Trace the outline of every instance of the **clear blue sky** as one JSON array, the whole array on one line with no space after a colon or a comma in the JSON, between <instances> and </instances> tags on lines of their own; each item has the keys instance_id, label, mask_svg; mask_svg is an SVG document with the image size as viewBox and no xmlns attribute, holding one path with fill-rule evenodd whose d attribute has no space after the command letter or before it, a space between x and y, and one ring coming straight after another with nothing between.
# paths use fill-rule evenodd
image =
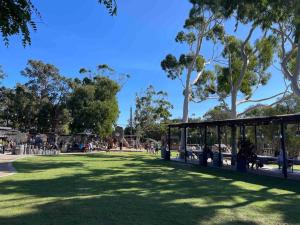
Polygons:
<instances>
[{"instance_id":1,"label":"clear blue sky","mask_svg":"<svg viewBox=\"0 0 300 225\"><path fill-rule=\"evenodd\" d=\"M129 73L131 78L118 96L121 113L118 124L125 125L129 117L130 106L134 106L135 93L139 92L151 84L157 89L167 91L169 95L169 99L174 106L172 113L174 118L180 117L182 113L182 90L179 82L168 80L160 66L161 61L169 52L178 55L185 52L185 48L174 42L175 35L180 31L189 11L190 5L187 0L174 0L170 1L162 0L118 0L118 15L114 17L109 16L103 6L99 5L97 0L82 0L64 1L60 0L44 1L35 0L34 3L42 15L42 23L38 23L38 31L32 34L32 45L23 49L19 37L12 37L8 49L1 43L0 49L1 55L1 64L7 75L3 84L12 87L18 82L24 82L24 78L19 73L26 65L27 59L39 59L57 66L63 75L70 77L81 76L77 73L81 67L95 68L98 64L108 64L119 72ZM283 81L280 73L273 69L274 76L267 87L257 93L257 96L267 96L277 92L283 87ZM190 115L200 116L215 105L214 100L199 104L191 104ZM203 54L211 52L210 46L204 46Z\"/></svg>"}]
</instances>

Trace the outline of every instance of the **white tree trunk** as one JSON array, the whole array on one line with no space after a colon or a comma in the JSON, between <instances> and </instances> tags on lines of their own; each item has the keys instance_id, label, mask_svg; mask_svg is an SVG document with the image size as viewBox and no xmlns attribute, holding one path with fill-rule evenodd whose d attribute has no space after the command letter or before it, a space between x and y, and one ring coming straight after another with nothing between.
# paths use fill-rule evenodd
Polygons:
<instances>
[{"instance_id":1,"label":"white tree trunk","mask_svg":"<svg viewBox=\"0 0 300 225\"><path fill-rule=\"evenodd\" d=\"M203 34L204 31L202 29L198 35L197 45L195 53L192 61L188 68L185 85L184 95L183 112L182 122L185 123L189 122L188 121L189 111L189 105L191 90L190 91L191 81L192 72L193 72L196 61L197 58L200 52L201 46L202 46ZM184 138L184 131L182 128L181 132L180 151L180 157L183 158L186 144L186 138Z\"/></svg>"},{"instance_id":2,"label":"white tree trunk","mask_svg":"<svg viewBox=\"0 0 300 225\"><path fill-rule=\"evenodd\" d=\"M231 155L232 153L231 160L231 164L233 167L236 163L237 149L237 128L234 126L232 126L231 129ZM231 119L236 119L237 117L237 92L236 87L232 87L231 96Z\"/></svg>"},{"instance_id":3,"label":"white tree trunk","mask_svg":"<svg viewBox=\"0 0 300 225\"><path fill-rule=\"evenodd\" d=\"M231 109L230 113L231 115L231 119L236 119L237 117L237 92L235 87L232 88L231 99Z\"/></svg>"},{"instance_id":4,"label":"white tree trunk","mask_svg":"<svg viewBox=\"0 0 300 225\"><path fill-rule=\"evenodd\" d=\"M300 68L300 37L298 37L298 45L296 61L296 68L292 77L292 80L291 80L293 92L299 97L300 97L300 89L299 84Z\"/></svg>"},{"instance_id":5,"label":"white tree trunk","mask_svg":"<svg viewBox=\"0 0 300 225\"><path fill-rule=\"evenodd\" d=\"M281 43L282 41L281 48L282 52L284 53L281 60L281 70L285 78L287 79L291 82L291 86L294 94L299 97L300 97L299 77L300 75L300 35L298 38L298 42L296 46L292 46L292 49L291 49L288 54L287 51L285 48L285 43L284 36L281 36ZM289 60L291 59L292 54L295 50L297 51L296 60L296 66L295 71L290 71L288 67ZM285 32L281 30L280 32Z\"/></svg>"},{"instance_id":6,"label":"white tree trunk","mask_svg":"<svg viewBox=\"0 0 300 225\"><path fill-rule=\"evenodd\" d=\"M186 84L184 92L183 112L182 122L185 123L187 123L188 122L189 110L190 90L190 86L191 72L188 72L186 79ZM184 137L184 129L181 129L181 133L180 152L180 157L183 158L184 156L185 147L186 143L186 137Z\"/></svg>"}]
</instances>

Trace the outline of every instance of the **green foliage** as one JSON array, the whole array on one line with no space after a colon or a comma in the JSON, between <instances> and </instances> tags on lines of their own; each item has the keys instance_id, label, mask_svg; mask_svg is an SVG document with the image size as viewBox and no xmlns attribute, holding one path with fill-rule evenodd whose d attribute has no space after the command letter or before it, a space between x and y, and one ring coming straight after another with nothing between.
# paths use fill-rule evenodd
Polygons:
<instances>
[{"instance_id":1,"label":"green foliage","mask_svg":"<svg viewBox=\"0 0 300 225\"><path fill-rule=\"evenodd\" d=\"M72 92L68 101L68 105L71 113L72 119L70 126L72 133L81 133L87 131L87 130L99 135L102 137L105 137L111 134L113 130L113 125L115 124L119 114L118 104L116 96L120 89L120 86L115 82L106 77L97 76L92 79L84 78L82 83L74 88L73 92ZM89 82L84 82L84 80L89 80Z\"/></svg>"},{"instance_id":2,"label":"green foliage","mask_svg":"<svg viewBox=\"0 0 300 225\"><path fill-rule=\"evenodd\" d=\"M120 85L120 87L121 89L126 82L127 82L131 75L123 73L119 73L109 66L110 65L104 64L99 64L98 66L97 64L96 70L93 70L85 68L81 68L79 71L79 73L86 76L82 81L78 80L74 80L72 85L80 84L81 82L85 84L91 83L93 79L97 79L97 77L106 77L114 81Z\"/></svg>"},{"instance_id":3,"label":"green foliage","mask_svg":"<svg viewBox=\"0 0 300 225\"><path fill-rule=\"evenodd\" d=\"M194 99L198 99L201 101L203 101L208 98L211 94L215 94L216 90L216 85L215 83L216 79L215 74L213 71L207 70L205 71L203 71L201 76L194 85L195 85L195 88L193 93L193 97Z\"/></svg>"},{"instance_id":4,"label":"green foliage","mask_svg":"<svg viewBox=\"0 0 300 225\"><path fill-rule=\"evenodd\" d=\"M231 117L230 113L227 106L221 105L217 106L216 106L212 109L207 112L203 115L203 119L209 121L223 120L230 119Z\"/></svg>"},{"instance_id":5,"label":"green foliage","mask_svg":"<svg viewBox=\"0 0 300 225\"><path fill-rule=\"evenodd\" d=\"M136 101L134 117L134 126L138 136L150 138L157 140L160 140L162 135L166 132L166 127L164 124L171 116L170 111L173 107L170 102L166 99L167 93L160 91L156 91L153 86L150 85L142 95L136 96Z\"/></svg>"},{"instance_id":6,"label":"green foliage","mask_svg":"<svg viewBox=\"0 0 300 225\"><path fill-rule=\"evenodd\" d=\"M20 73L30 80L24 85L32 96L32 98L37 107L33 110L32 115L36 115L37 119L35 122L36 131L41 132L62 132L64 125L69 123L69 118L66 107L66 98L70 90L69 84L70 80L61 75L60 74L58 69L54 65L48 64L38 60L29 60L27 67Z\"/></svg>"},{"instance_id":7,"label":"green foliage","mask_svg":"<svg viewBox=\"0 0 300 225\"><path fill-rule=\"evenodd\" d=\"M270 75L267 70L269 68L273 61L274 52L277 45L277 41L275 37L271 35L265 36L261 39L256 40L254 44L246 43L245 48L245 52L247 59L246 70L242 71L246 61L243 59L241 45L242 47L243 41L233 36L227 36L224 42L224 49L222 54L223 58L228 61L228 65L224 66L223 64L215 64L215 71L206 71L202 76L202 78L197 85L197 90L196 92L197 98L204 99L211 95L217 94L220 99L225 100L230 95L234 89L241 93L248 98L252 97L253 91L256 87L266 85L270 77Z\"/></svg>"},{"instance_id":8,"label":"green foliage","mask_svg":"<svg viewBox=\"0 0 300 225\"><path fill-rule=\"evenodd\" d=\"M117 14L117 4L116 0L99 0L100 5L101 4L105 4L103 5L108 9L109 13L109 14L113 16Z\"/></svg>"},{"instance_id":9,"label":"green foliage","mask_svg":"<svg viewBox=\"0 0 300 225\"><path fill-rule=\"evenodd\" d=\"M4 122L5 120L5 124L21 130L26 131L30 130L32 127L36 128L37 103L36 105L35 97L32 92L30 92L26 86L19 84L18 83L15 89L11 89L3 88L2 93L3 100L1 101L3 105L1 118Z\"/></svg>"},{"instance_id":10,"label":"green foliage","mask_svg":"<svg viewBox=\"0 0 300 225\"><path fill-rule=\"evenodd\" d=\"M25 85L29 90L33 92L40 102L49 102L53 103L61 102L65 96L65 95L69 90L69 82L70 80L60 75L59 71L54 65L45 63L39 60L29 60L27 66L21 73L21 74L29 79L29 80Z\"/></svg>"},{"instance_id":11,"label":"green foliage","mask_svg":"<svg viewBox=\"0 0 300 225\"><path fill-rule=\"evenodd\" d=\"M182 75L183 69L184 69L183 65L180 64L176 57L170 54L168 55L167 55L165 59L161 62L161 66L164 71L166 71L168 78L174 80Z\"/></svg>"},{"instance_id":12,"label":"green foliage","mask_svg":"<svg viewBox=\"0 0 300 225\"><path fill-rule=\"evenodd\" d=\"M39 17L41 16L30 0L1 0L0 3L1 14L0 15L0 28L5 45L9 45L9 37L18 34L22 34L22 40L23 46L30 45L31 43L30 33L31 29L35 31L37 28L36 23L33 19L33 13Z\"/></svg>"},{"instance_id":13,"label":"green foliage","mask_svg":"<svg viewBox=\"0 0 300 225\"><path fill-rule=\"evenodd\" d=\"M221 25L222 17L219 13L212 14L212 11L207 7L205 2L199 1L190 1L193 5L190 11L189 16L186 20L184 26L184 31L180 31L176 36L175 41L181 44L185 44L188 48L188 52L185 54L181 54L178 58L169 53L162 61L161 66L166 73L168 77L173 80L178 79L182 81L186 72L185 82L182 82L185 90L184 93L188 90L192 90L191 77L192 73L202 73L208 75L210 73L205 71L205 66L206 60L204 56L200 54L202 43L206 40L215 43L224 39L224 27ZM208 77L201 77L197 82L197 87L204 89L206 88L201 86L204 85ZM198 94L190 93L189 100Z\"/></svg>"},{"instance_id":14,"label":"green foliage","mask_svg":"<svg viewBox=\"0 0 300 225\"><path fill-rule=\"evenodd\" d=\"M2 96L2 114L1 116L2 120L5 124L24 131L45 132L53 132L64 133L64 126L69 123L69 114L66 105L66 97L70 91L68 83L68 79L59 74L59 70L53 65L43 63L45 62L34 60L29 60L26 68L20 73L29 79L25 84L18 84L14 89L4 88L1 90Z\"/></svg>"},{"instance_id":15,"label":"green foliage","mask_svg":"<svg viewBox=\"0 0 300 225\"><path fill-rule=\"evenodd\" d=\"M254 25L258 25L262 27L262 29L267 29L271 27L273 23L283 22L291 19L291 24L295 27L294 32L294 36L296 37L300 35L300 4L299 0L258 0L252 1L246 0L232 1L214 0L216 1L196 0L192 0L192 2L196 2L199 4L205 4L215 13L221 14L227 18L236 18L236 27L240 23L246 24L247 23L253 23Z\"/></svg>"},{"instance_id":16,"label":"green foliage","mask_svg":"<svg viewBox=\"0 0 300 225\"><path fill-rule=\"evenodd\" d=\"M86 69L81 69L80 73L88 73L93 75L93 77L86 77L81 80L77 78L73 80L67 78L61 75L58 69L53 65L36 60L29 60L26 68L20 73L29 80L24 84L19 84L13 89L1 88L1 98L2 102L1 119L4 124L18 129L24 131L30 131L43 133L52 132L63 134L71 132L74 133L80 133L88 130L103 137L112 133L113 126L116 122L119 113L118 104L116 96L120 89L120 85L114 81L105 76L101 76L99 72L93 73ZM108 66L100 65L98 71L111 70Z\"/></svg>"},{"instance_id":17,"label":"green foliage","mask_svg":"<svg viewBox=\"0 0 300 225\"><path fill-rule=\"evenodd\" d=\"M1 65L0 66L0 80L1 80L5 77L5 73Z\"/></svg>"}]
</instances>

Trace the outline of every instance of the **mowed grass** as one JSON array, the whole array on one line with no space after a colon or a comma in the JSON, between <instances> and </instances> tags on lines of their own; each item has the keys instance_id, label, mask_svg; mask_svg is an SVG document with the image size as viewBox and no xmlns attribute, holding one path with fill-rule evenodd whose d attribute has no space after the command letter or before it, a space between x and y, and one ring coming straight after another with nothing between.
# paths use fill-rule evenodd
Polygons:
<instances>
[{"instance_id":1,"label":"mowed grass","mask_svg":"<svg viewBox=\"0 0 300 225\"><path fill-rule=\"evenodd\" d=\"M33 157L14 162L18 174L0 179L0 225L21 225L80 225L84 224L101 225L180 225L217 224L227 225L236 224L300 224L300 186L299 182L239 173L209 168L205 169L168 162L164 162L156 157L140 153L105 153L92 155L68 155L49 157Z\"/></svg>"}]
</instances>

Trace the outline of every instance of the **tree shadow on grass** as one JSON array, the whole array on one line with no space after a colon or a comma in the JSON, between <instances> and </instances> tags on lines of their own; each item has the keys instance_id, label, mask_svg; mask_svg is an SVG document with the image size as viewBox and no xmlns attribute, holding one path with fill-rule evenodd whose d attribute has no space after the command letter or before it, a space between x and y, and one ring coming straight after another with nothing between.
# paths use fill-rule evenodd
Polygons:
<instances>
[{"instance_id":1,"label":"tree shadow on grass","mask_svg":"<svg viewBox=\"0 0 300 225\"><path fill-rule=\"evenodd\" d=\"M242 174L212 169L202 169L156 160L146 155L135 155L125 156L97 154L93 160L110 160L123 163L122 165L105 168L93 168L82 174L63 175L54 179L7 181L2 182L0 193L4 195L11 195L15 194L32 196L38 199L53 198L50 202L30 205L33 211L15 216L0 217L0 224L28 224L32 225L39 224L97 224L112 225L116 224L129 225L176 225L182 224L186 225L209 224L259 224L260 219L267 221L266 218L236 218L236 210L239 216L243 211L252 210L255 216L255 210L266 217L276 214L281 215L285 223L296 224L300 220L300 216L298 212L300 208L299 195L299 183L273 178L258 177L254 175L246 176ZM85 161L93 159L91 155L84 157L73 158L75 165L78 159L84 165ZM248 183L250 186L241 186L236 184L237 181ZM26 171L30 171L30 165L20 164L20 168L26 166ZM50 168L57 168L58 164L55 160ZM68 167L61 162L62 168L73 169L72 165ZM277 193L276 189L285 190L285 193ZM265 204L264 206L256 206L252 204ZM32 170L36 170L36 165L32 165ZM250 185L260 185L254 188ZM273 224L271 218L269 224Z\"/></svg>"},{"instance_id":2,"label":"tree shadow on grass","mask_svg":"<svg viewBox=\"0 0 300 225\"><path fill-rule=\"evenodd\" d=\"M59 169L64 168L68 169L73 168L79 167L78 168L82 167L83 164L80 162L62 162L44 161L40 163L41 162L21 161L17 161L12 163L14 167L18 172L19 173L28 173L39 172L48 170L53 169Z\"/></svg>"}]
</instances>

